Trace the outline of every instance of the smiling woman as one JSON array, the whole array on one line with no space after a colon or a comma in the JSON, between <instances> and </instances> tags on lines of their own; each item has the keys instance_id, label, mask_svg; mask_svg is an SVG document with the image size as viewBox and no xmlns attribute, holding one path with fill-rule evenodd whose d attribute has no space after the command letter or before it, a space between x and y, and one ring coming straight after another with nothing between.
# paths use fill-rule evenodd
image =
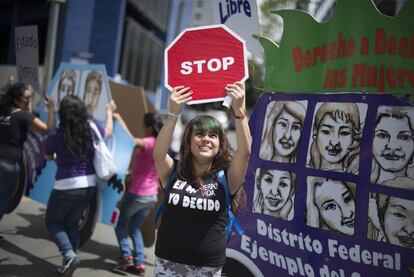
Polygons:
<instances>
[{"instance_id":1,"label":"smiling woman","mask_svg":"<svg viewBox=\"0 0 414 277\"><path fill-rule=\"evenodd\" d=\"M219 120L211 116L201 115L191 120L185 128L179 154L178 161L169 156L168 151L176 124L183 105L192 100L192 93L188 87L180 86L173 89L170 99L170 113L157 138L154 150L154 159L163 188L168 186L164 202L165 208L157 236L155 251L156 257L155 276L220 276L226 257L226 223L230 212L227 208L226 191L226 178L228 185L228 193L231 197L233 212L240 204L239 197L243 191L243 184L250 154L251 141L247 118L245 114L245 93L244 84L240 83L228 84L224 89L232 99L232 107L235 117L237 148L233 153ZM223 179L217 175L224 173Z\"/></svg>"}]
</instances>

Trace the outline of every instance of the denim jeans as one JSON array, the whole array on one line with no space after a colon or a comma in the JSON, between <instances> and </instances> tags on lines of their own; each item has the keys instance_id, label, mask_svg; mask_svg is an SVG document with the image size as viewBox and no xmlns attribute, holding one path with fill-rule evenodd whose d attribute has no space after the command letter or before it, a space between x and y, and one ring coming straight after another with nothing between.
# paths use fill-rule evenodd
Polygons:
<instances>
[{"instance_id":1,"label":"denim jeans","mask_svg":"<svg viewBox=\"0 0 414 277\"><path fill-rule=\"evenodd\" d=\"M126 193L121 202L120 213L117 225L115 229L116 234L120 248L122 257L129 256L134 256L134 264L139 265L144 263L144 246L140 228L148 216L151 210L155 205L157 201L157 196L138 196L130 193ZM128 228L133 244L133 248L134 252L133 255L129 243L127 231Z\"/></svg>"},{"instance_id":2,"label":"denim jeans","mask_svg":"<svg viewBox=\"0 0 414 277\"><path fill-rule=\"evenodd\" d=\"M96 192L96 187L90 187L86 188L65 190L52 190L47 207L45 223L50 236L52 237L62 255L70 251L77 251L79 240L79 233L78 226L84 210L93 198Z\"/></svg>"},{"instance_id":3,"label":"denim jeans","mask_svg":"<svg viewBox=\"0 0 414 277\"><path fill-rule=\"evenodd\" d=\"M17 163L12 163L6 160L0 159L0 220L1 220L6 211L15 192L17 188L19 179L20 165Z\"/></svg>"}]
</instances>

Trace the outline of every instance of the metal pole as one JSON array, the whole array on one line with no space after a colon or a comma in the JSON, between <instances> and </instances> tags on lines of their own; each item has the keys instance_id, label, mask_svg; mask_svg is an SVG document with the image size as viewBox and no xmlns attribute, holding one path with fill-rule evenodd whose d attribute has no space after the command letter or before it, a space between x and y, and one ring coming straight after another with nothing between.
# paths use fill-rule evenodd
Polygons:
<instances>
[{"instance_id":1,"label":"metal pole","mask_svg":"<svg viewBox=\"0 0 414 277\"><path fill-rule=\"evenodd\" d=\"M44 94L52 78L54 72L54 68L56 47L57 32L59 19L59 14L60 4L65 3L66 0L50 0L50 9L48 25L47 37L46 46L44 74L43 90Z\"/></svg>"}]
</instances>

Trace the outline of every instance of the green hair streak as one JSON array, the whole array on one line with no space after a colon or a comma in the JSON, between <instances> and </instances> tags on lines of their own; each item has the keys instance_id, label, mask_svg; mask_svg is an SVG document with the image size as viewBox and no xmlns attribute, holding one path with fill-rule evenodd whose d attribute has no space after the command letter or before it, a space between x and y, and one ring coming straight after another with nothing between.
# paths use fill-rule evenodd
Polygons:
<instances>
[{"instance_id":1,"label":"green hair streak","mask_svg":"<svg viewBox=\"0 0 414 277\"><path fill-rule=\"evenodd\" d=\"M200 116L194 123L193 128L193 132L201 132L202 134L211 133L220 134L221 126L219 122L213 118L209 116Z\"/></svg>"}]
</instances>

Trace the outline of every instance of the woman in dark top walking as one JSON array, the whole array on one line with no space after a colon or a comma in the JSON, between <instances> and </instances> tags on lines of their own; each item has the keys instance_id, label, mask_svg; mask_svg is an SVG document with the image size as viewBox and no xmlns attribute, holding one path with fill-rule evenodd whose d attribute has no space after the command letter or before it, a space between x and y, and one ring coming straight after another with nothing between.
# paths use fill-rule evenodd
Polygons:
<instances>
[{"instance_id":1,"label":"woman in dark top walking","mask_svg":"<svg viewBox=\"0 0 414 277\"><path fill-rule=\"evenodd\" d=\"M6 92L0 99L0 221L6 211L17 188L20 169L22 165L23 145L27 137L28 130L45 134L54 128L54 103L51 99L45 100L48 113L48 122L45 123L33 114L29 112L31 103L32 92L29 86L23 83L16 83L8 88ZM0 240L4 239L0 235Z\"/></svg>"}]
</instances>

